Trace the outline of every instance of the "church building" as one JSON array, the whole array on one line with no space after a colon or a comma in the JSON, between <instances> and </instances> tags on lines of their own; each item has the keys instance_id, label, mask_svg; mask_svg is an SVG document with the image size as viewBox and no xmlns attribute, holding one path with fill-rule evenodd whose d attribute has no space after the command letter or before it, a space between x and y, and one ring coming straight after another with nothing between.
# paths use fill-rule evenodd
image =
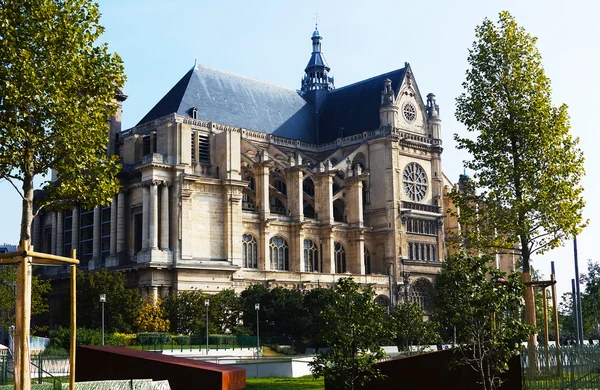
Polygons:
<instances>
[{"instance_id":1,"label":"church building","mask_svg":"<svg viewBox=\"0 0 600 390\"><path fill-rule=\"evenodd\" d=\"M120 177L122 188L109 207L43 213L34 220L34 247L62 256L77 248L82 270L108 269L125 272L130 283L140 289L142 296L151 299L194 288L213 293L231 287L238 292L255 283L303 290L331 286L340 278L349 276L374 288L381 303L409 298L423 305L446 254L445 239L451 224L444 211L449 204L444 195L453 185L442 172L441 122L435 96L431 92L423 99L410 65L337 89L321 48L322 38L316 29L312 36L312 51L298 91L199 65L191 68L133 128L121 130L121 109L110 121L109 153L120 155L122 166Z\"/></svg>"}]
</instances>

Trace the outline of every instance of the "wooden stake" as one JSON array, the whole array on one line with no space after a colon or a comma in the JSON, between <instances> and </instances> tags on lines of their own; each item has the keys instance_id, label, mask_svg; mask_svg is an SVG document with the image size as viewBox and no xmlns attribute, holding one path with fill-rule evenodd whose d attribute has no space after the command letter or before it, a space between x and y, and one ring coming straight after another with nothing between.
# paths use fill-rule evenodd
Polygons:
<instances>
[{"instance_id":1,"label":"wooden stake","mask_svg":"<svg viewBox=\"0 0 600 390\"><path fill-rule=\"evenodd\" d=\"M555 275L551 273L552 289L552 297L553 305L554 323L556 342L556 352L557 362L558 376L561 377L562 375L562 365L560 351L560 342L558 322L557 296L556 290Z\"/></svg>"},{"instance_id":2,"label":"wooden stake","mask_svg":"<svg viewBox=\"0 0 600 390\"><path fill-rule=\"evenodd\" d=\"M547 298L547 294L546 287L542 287L543 300L544 322L545 345L545 352L546 368L548 371L549 367L549 352L548 347L549 341L548 328L548 317Z\"/></svg>"},{"instance_id":3,"label":"wooden stake","mask_svg":"<svg viewBox=\"0 0 600 390\"><path fill-rule=\"evenodd\" d=\"M70 360L70 379L69 377L70 390L75 390L75 376L76 332L76 265L70 265L70 279L71 307L70 312L71 318L70 325L71 329ZM75 261L76 257L76 250L72 248L71 252L71 256Z\"/></svg>"},{"instance_id":4,"label":"wooden stake","mask_svg":"<svg viewBox=\"0 0 600 390\"><path fill-rule=\"evenodd\" d=\"M31 390L29 337L30 333L31 301L31 257L22 257L18 266L17 273L16 321L16 325L14 339L15 355L15 389L20 390ZM27 241L23 240L21 243L21 250L25 251L30 249Z\"/></svg>"}]
</instances>

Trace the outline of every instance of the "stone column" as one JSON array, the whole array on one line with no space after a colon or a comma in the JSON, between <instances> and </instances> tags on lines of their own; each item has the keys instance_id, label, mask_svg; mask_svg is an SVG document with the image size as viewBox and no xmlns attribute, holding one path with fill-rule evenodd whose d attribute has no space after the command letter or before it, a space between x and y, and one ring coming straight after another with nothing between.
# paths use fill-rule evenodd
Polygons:
<instances>
[{"instance_id":1,"label":"stone column","mask_svg":"<svg viewBox=\"0 0 600 390\"><path fill-rule=\"evenodd\" d=\"M123 252L125 249L125 192L119 192L117 199L117 208L116 229L116 233L117 238L116 245L116 252L119 253Z\"/></svg>"},{"instance_id":2,"label":"stone column","mask_svg":"<svg viewBox=\"0 0 600 390\"><path fill-rule=\"evenodd\" d=\"M347 192L348 210L348 224L355 226L360 226L362 227L364 223L363 218L363 203L362 194L363 182L362 184L363 176L361 175L355 175L357 176L350 177L346 179L346 183L349 184L349 188Z\"/></svg>"},{"instance_id":3,"label":"stone column","mask_svg":"<svg viewBox=\"0 0 600 390\"><path fill-rule=\"evenodd\" d=\"M169 188L167 183L164 183L161 187L161 207L160 209L161 213L160 218L161 222L160 227L160 250L170 250L169 239L169 227L170 229L169 220Z\"/></svg>"},{"instance_id":4,"label":"stone column","mask_svg":"<svg viewBox=\"0 0 600 390\"><path fill-rule=\"evenodd\" d=\"M322 273L335 273L335 268L334 245L334 238L331 232L322 237L322 241L321 245L322 249L321 253L323 266Z\"/></svg>"},{"instance_id":5,"label":"stone column","mask_svg":"<svg viewBox=\"0 0 600 390\"><path fill-rule=\"evenodd\" d=\"M149 201L150 199L149 186L145 185L143 187L143 197L142 220L142 251L146 250L148 249L149 233L149 218L150 208Z\"/></svg>"},{"instance_id":6,"label":"stone column","mask_svg":"<svg viewBox=\"0 0 600 390\"><path fill-rule=\"evenodd\" d=\"M94 261L93 265L100 265L101 261L101 207L95 207L93 215L93 256L92 260Z\"/></svg>"},{"instance_id":7,"label":"stone column","mask_svg":"<svg viewBox=\"0 0 600 390\"><path fill-rule=\"evenodd\" d=\"M318 215L318 220L322 223L331 225L334 221L333 210L333 174L327 172L314 175L315 181L315 211Z\"/></svg>"},{"instance_id":8,"label":"stone column","mask_svg":"<svg viewBox=\"0 0 600 390\"><path fill-rule=\"evenodd\" d=\"M300 167L293 167L286 170L286 181L288 205L288 211L294 221L303 221L303 173ZM290 161L294 161L291 158Z\"/></svg>"},{"instance_id":9,"label":"stone column","mask_svg":"<svg viewBox=\"0 0 600 390\"><path fill-rule=\"evenodd\" d=\"M51 254L56 254L56 243L57 235L57 213L53 211L51 213L50 211L51 231L51 244L50 246L51 250Z\"/></svg>"},{"instance_id":10,"label":"stone column","mask_svg":"<svg viewBox=\"0 0 600 390\"><path fill-rule=\"evenodd\" d=\"M110 232L110 255L113 256L117 253L117 230L118 208L118 201L116 197L111 201L111 209Z\"/></svg>"},{"instance_id":11,"label":"stone column","mask_svg":"<svg viewBox=\"0 0 600 390\"><path fill-rule=\"evenodd\" d=\"M169 291L170 287L168 286L161 286L160 289L160 297L163 301L168 298L169 294Z\"/></svg>"},{"instance_id":12,"label":"stone column","mask_svg":"<svg viewBox=\"0 0 600 390\"><path fill-rule=\"evenodd\" d=\"M58 210L57 214L56 227L57 225L56 246L56 254L59 256L63 256L64 246L64 223L63 212ZM66 255L69 256L70 254Z\"/></svg>"},{"instance_id":13,"label":"stone column","mask_svg":"<svg viewBox=\"0 0 600 390\"><path fill-rule=\"evenodd\" d=\"M158 286L150 286L150 302L155 306L158 300Z\"/></svg>"},{"instance_id":14,"label":"stone column","mask_svg":"<svg viewBox=\"0 0 600 390\"><path fill-rule=\"evenodd\" d=\"M150 249L158 249L158 187L157 189L158 183L152 182L150 186L149 215L149 245L148 245Z\"/></svg>"},{"instance_id":15,"label":"stone column","mask_svg":"<svg viewBox=\"0 0 600 390\"><path fill-rule=\"evenodd\" d=\"M270 215L269 192L270 185L269 187L270 163L257 163L254 167L255 176L256 194L256 206L261 220L267 220Z\"/></svg>"},{"instance_id":16,"label":"stone column","mask_svg":"<svg viewBox=\"0 0 600 390\"><path fill-rule=\"evenodd\" d=\"M41 224L40 219L43 218L39 215L33 219L33 226L32 231L33 229L32 240L32 245L34 246L34 250L40 251L44 248L42 248L41 229Z\"/></svg>"}]
</instances>

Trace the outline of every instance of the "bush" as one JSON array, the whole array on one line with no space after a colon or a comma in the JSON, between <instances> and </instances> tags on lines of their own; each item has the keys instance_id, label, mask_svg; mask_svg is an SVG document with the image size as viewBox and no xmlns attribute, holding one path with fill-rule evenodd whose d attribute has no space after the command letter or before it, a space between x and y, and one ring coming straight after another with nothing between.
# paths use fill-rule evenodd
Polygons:
<instances>
[{"instance_id":1,"label":"bush","mask_svg":"<svg viewBox=\"0 0 600 390\"><path fill-rule=\"evenodd\" d=\"M173 336L173 341L178 345L190 345L190 336L184 335L176 335L178 336Z\"/></svg>"},{"instance_id":2,"label":"bush","mask_svg":"<svg viewBox=\"0 0 600 390\"><path fill-rule=\"evenodd\" d=\"M171 334L164 332L145 332L143 333L137 333L136 338L137 342L141 345L161 345L171 343Z\"/></svg>"},{"instance_id":3,"label":"bush","mask_svg":"<svg viewBox=\"0 0 600 390\"><path fill-rule=\"evenodd\" d=\"M113 345L126 347L134 345L138 345L137 338L136 334L119 333L115 333L110 335L106 343L109 345Z\"/></svg>"},{"instance_id":4,"label":"bush","mask_svg":"<svg viewBox=\"0 0 600 390\"><path fill-rule=\"evenodd\" d=\"M69 350L70 346L70 329L68 328L59 327L59 328L49 331L49 337L51 340L49 348L53 349L58 349ZM76 345L102 345L102 331L97 329L77 328L77 338ZM124 347L136 344L136 334L109 333L105 333L105 344L108 345L124 346Z\"/></svg>"}]
</instances>

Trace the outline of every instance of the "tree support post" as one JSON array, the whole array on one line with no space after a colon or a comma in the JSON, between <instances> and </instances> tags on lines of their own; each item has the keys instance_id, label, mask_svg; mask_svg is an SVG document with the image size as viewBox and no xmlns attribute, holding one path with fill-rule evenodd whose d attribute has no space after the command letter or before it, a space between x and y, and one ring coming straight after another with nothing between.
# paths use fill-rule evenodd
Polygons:
<instances>
[{"instance_id":1,"label":"tree support post","mask_svg":"<svg viewBox=\"0 0 600 390\"><path fill-rule=\"evenodd\" d=\"M31 390L29 343L31 308L31 270L32 258L29 256L24 256L18 264L17 275L16 319L15 338L14 348L15 352L15 371L15 389L20 390ZM31 250L27 241L21 241L20 250L25 251Z\"/></svg>"}]
</instances>

